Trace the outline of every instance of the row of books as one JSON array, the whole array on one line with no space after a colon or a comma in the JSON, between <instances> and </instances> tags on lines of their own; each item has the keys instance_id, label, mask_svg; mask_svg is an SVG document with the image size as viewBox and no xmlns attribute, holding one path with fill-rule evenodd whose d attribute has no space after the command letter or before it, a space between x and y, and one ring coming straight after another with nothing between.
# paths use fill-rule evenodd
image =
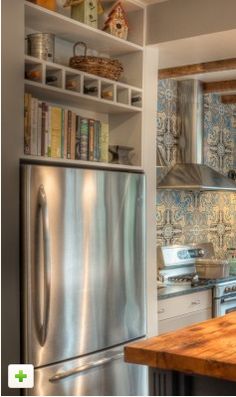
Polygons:
<instances>
[{"instance_id":1,"label":"row of books","mask_svg":"<svg viewBox=\"0 0 236 397\"><path fill-rule=\"evenodd\" d=\"M24 154L57 158L85 160L93 161L108 162L109 132L109 127L107 123L100 122L99 120L90 119L80 116L71 110L51 105L38 99L33 97L31 94L25 93L24 120Z\"/></svg>"}]
</instances>

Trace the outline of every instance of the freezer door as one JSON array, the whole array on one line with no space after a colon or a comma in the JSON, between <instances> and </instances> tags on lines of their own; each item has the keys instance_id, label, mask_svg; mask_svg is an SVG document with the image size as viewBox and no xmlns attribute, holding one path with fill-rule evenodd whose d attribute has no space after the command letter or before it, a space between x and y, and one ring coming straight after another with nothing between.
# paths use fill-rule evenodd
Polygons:
<instances>
[{"instance_id":1,"label":"freezer door","mask_svg":"<svg viewBox=\"0 0 236 397\"><path fill-rule=\"evenodd\" d=\"M59 364L37 369L35 371L34 388L26 390L28 395L57 396L89 396L93 395L104 396L108 395L112 396L133 395L148 395L147 384L147 370L144 366L128 364L124 362L123 355L123 349L120 347L115 349L109 350L101 353L90 355L80 359L68 361Z\"/></svg>"},{"instance_id":2,"label":"freezer door","mask_svg":"<svg viewBox=\"0 0 236 397\"><path fill-rule=\"evenodd\" d=\"M23 223L24 327L24 360L37 367L54 363L117 345L138 337L145 335L145 182L144 175L130 173L31 165L24 165L22 185L23 197Z\"/></svg>"}]
</instances>

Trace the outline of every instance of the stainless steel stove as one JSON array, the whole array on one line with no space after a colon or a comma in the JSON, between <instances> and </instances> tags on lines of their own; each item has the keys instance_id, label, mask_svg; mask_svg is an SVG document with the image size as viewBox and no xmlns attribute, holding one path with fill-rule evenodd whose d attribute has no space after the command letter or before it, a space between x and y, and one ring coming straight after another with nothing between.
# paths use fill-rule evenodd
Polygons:
<instances>
[{"instance_id":1,"label":"stainless steel stove","mask_svg":"<svg viewBox=\"0 0 236 397\"><path fill-rule=\"evenodd\" d=\"M158 280L158 287L170 285L175 286L190 286L202 284L206 284L208 280L199 280L198 276L196 272L195 264L195 260L199 258L204 259L210 258L214 258L214 249L212 243L204 243L200 244L176 245L160 247L159 245L157 248Z\"/></svg>"},{"instance_id":2,"label":"stainless steel stove","mask_svg":"<svg viewBox=\"0 0 236 397\"><path fill-rule=\"evenodd\" d=\"M213 291L213 316L216 317L224 315L231 312L236 311L236 277L232 281L232 279L225 282L217 283Z\"/></svg>"},{"instance_id":3,"label":"stainless steel stove","mask_svg":"<svg viewBox=\"0 0 236 397\"><path fill-rule=\"evenodd\" d=\"M236 276L230 276L225 279L199 279L195 266L195 260L199 258L204 259L214 259L215 257L214 249L212 243L201 243L203 244L179 245L157 247L158 280L157 282L158 288L173 286L181 287L181 289L203 285L213 285L213 315L215 318L236 310Z\"/></svg>"}]
</instances>

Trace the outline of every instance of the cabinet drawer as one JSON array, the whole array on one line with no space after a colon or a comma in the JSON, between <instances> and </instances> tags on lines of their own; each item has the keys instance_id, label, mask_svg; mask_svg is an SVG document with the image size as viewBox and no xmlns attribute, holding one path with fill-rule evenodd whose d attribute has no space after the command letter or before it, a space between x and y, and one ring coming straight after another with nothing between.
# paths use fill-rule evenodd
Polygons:
<instances>
[{"instance_id":1,"label":"cabinet drawer","mask_svg":"<svg viewBox=\"0 0 236 397\"><path fill-rule=\"evenodd\" d=\"M195 311L192 313L184 314L180 316L173 317L168 319L162 320L158 322L158 335L180 329L187 326L192 325L196 323L204 321L212 318L212 312L211 308L208 308L203 310Z\"/></svg>"},{"instance_id":2,"label":"cabinet drawer","mask_svg":"<svg viewBox=\"0 0 236 397\"><path fill-rule=\"evenodd\" d=\"M208 308L212 306L212 290L211 289L202 291L170 298L164 299L158 301L158 321L162 320L187 313L188 313Z\"/></svg>"}]
</instances>

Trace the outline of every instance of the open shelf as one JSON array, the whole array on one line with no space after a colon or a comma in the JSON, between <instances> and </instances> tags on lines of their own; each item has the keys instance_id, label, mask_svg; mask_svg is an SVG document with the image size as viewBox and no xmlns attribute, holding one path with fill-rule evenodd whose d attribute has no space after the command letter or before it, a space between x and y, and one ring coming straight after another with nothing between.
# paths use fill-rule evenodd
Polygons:
<instances>
[{"instance_id":1,"label":"open shelf","mask_svg":"<svg viewBox=\"0 0 236 397\"><path fill-rule=\"evenodd\" d=\"M83 109L88 109L104 113L113 113L136 112L142 111L142 106L133 106L131 93L135 93L142 97L142 90L132 86L111 80L103 78L74 69L28 56L25 56L25 66L26 70L40 71L41 78L38 82L33 79L25 79L25 83L26 91L34 95L43 100L55 101L60 104L66 104L69 106L78 106ZM67 87L68 80L76 83L76 89L71 89ZM48 78L53 80L54 76L56 80L48 83ZM106 97L105 93L111 93L111 97ZM94 90L89 91L92 87Z\"/></svg>"},{"instance_id":2,"label":"open shelf","mask_svg":"<svg viewBox=\"0 0 236 397\"><path fill-rule=\"evenodd\" d=\"M31 162L34 161L40 163L46 164L47 163L58 165L71 166L86 166L90 168L96 168L115 169L119 170L136 171L142 172L143 168L139 166L134 165L125 165L109 163L105 163L92 161L72 160L56 158L45 157L41 156L24 155L19 159L22 161L27 161Z\"/></svg>"},{"instance_id":3,"label":"open shelf","mask_svg":"<svg viewBox=\"0 0 236 397\"><path fill-rule=\"evenodd\" d=\"M56 12L51 11L27 1L25 1L25 23L26 27L35 30L33 31L52 33L64 40L75 43L79 40L86 42L88 48L95 48L100 53L106 54L110 56L117 56L139 51L143 51L143 47L137 44L113 36L101 30L93 28Z\"/></svg>"},{"instance_id":4,"label":"open shelf","mask_svg":"<svg viewBox=\"0 0 236 397\"><path fill-rule=\"evenodd\" d=\"M75 92L70 90L66 90L56 87L43 84L28 80L25 81L26 92L30 93L39 99L47 101L52 101L62 105L66 103L67 106L76 106L82 109L88 109L102 113L136 113L142 111L142 109L120 103L116 103L109 100L104 99L100 99L91 95L80 94L79 92Z\"/></svg>"}]
</instances>

